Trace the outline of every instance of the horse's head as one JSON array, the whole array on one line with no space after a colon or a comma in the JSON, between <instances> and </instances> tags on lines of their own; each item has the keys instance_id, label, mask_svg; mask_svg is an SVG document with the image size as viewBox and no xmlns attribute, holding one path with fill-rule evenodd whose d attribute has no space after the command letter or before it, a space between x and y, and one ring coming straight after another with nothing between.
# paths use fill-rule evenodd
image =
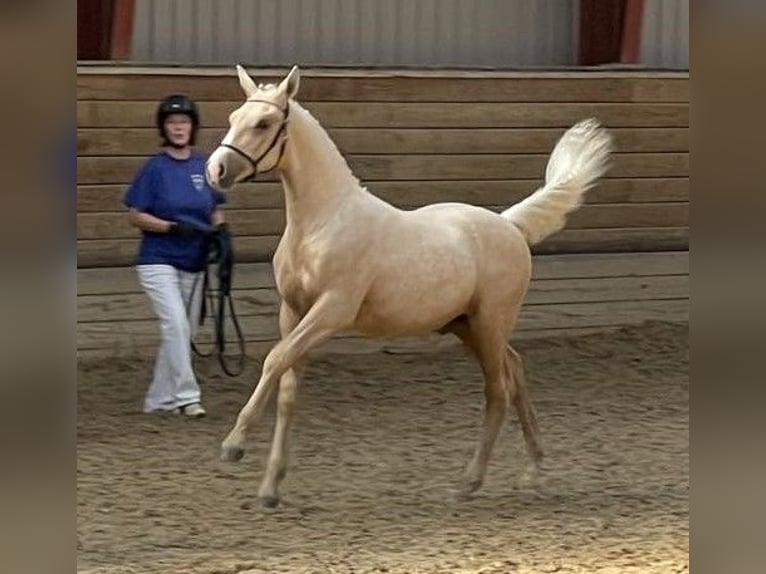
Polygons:
<instances>
[{"instance_id":1,"label":"horse's head","mask_svg":"<svg viewBox=\"0 0 766 574\"><path fill-rule=\"evenodd\" d=\"M240 84L246 96L246 101L229 115L229 129L219 146L211 155L207 162L206 175L209 183L218 190L226 191L236 183L276 168L280 163L287 140L287 129L289 118L289 101L297 92L299 84L299 69L295 65L288 75L277 85L257 85L242 67L237 65Z\"/></svg>"}]
</instances>

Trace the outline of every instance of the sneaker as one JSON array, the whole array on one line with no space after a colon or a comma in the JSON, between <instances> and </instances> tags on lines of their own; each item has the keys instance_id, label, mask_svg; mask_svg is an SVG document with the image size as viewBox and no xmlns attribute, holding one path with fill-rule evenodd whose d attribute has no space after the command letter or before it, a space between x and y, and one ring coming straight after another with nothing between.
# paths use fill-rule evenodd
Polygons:
<instances>
[{"instance_id":1,"label":"sneaker","mask_svg":"<svg viewBox=\"0 0 766 574\"><path fill-rule=\"evenodd\" d=\"M143 413L148 414L161 414L159 415L168 414L180 414L180 410L178 407L170 409L164 408L156 408L152 409L144 406Z\"/></svg>"},{"instance_id":2,"label":"sneaker","mask_svg":"<svg viewBox=\"0 0 766 574\"><path fill-rule=\"evenodd\" d=\"M179 408L179 412L189 417L198 418L204 417L206 414L206 412L200 403L193 403Z\"/></svg>"}]
</instances>

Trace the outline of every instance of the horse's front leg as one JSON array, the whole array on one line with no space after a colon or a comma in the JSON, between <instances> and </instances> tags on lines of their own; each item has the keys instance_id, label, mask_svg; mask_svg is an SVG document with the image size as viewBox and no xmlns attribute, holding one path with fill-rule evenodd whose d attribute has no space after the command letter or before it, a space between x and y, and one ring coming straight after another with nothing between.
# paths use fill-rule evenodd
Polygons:
<instances>
[{"instance_id":1,"label":"horse's front leg","mask_svg":"<svg viewBox=\"0 0 766 574\"><path fill-rule=\"evenodd\" d=\"M279 383L276 420L273 440L265 473L259 490L258 497L260 504L267 507L275 507L278 503L278 488L279 484L285 476L289 446L289 435L293 418L295 400L301 372L305 366L305 360L300 360L283 374ZM279 322L281 337L285 337L295 328L299 321L299 315L283 301L280 308Z\"/></svg>"},{"instance_id":2,"label":"horse's front leg","mask_svg":"<svg viewBox=\"0 0 766 574\"><path fill-rule=\"evenodd\" d=\"M356 310L349 307L348 298L345 294L325 293L312 307L293 330L273 347L264 361L261 377L249 400L239 413L235 424L223 442L221 458L226 461L239 461L244 454L244 445L248 427L255 424L260 417L275 385L286 371L294 366L296 362L302 359L308 351L320 344L337 332L347 328L353 320Z\"/></svg>"}]
</instances>

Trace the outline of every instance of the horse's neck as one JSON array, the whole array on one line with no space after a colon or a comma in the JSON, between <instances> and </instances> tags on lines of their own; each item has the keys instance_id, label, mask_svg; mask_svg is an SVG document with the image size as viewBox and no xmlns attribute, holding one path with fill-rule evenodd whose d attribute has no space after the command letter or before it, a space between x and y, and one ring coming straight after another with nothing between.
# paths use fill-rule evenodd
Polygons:
<instances>
[{"instance_id":1,"label":"horse's neck","mask_svg":"<svg viewBox=\"0 0 766 574\"><path fill-rule=\"evenodd\" d=\"M292 100L287 145L284 157L282 171L282 182L284 187L287 224L295 233L308 232L313 228L320 226L329 218L348 197L360 191L359 181L353 174L343 157L326 132L307 110Z\"/></svg>"}]
</instances>

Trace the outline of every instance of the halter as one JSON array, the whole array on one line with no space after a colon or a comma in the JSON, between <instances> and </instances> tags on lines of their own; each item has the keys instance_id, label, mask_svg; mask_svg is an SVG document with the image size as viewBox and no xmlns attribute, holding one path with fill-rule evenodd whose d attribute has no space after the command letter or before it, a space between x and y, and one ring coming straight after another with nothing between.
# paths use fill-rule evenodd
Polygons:
<instances>
[{"instance_id":1,"label":"halter","mask_svg":"<svg viewBox=\"0 0 766 574\"><path fill-rule=\"evenodd\" d=\"M252 173L250 177L246 178L241 181L254 181L258 172L258 164L270 153L277 143L281 135L286 131L289 121L289 109L290 111L289 99L285 109L283 110L278 106L272 102L258 99L247 99L246 102L259 102L268 104L277 107L283 114L283 119L280 127L270 144L255 160L246 152L231 144L221 143L220 146L231 150L248 161L252 168ZM287 141L286 136L282 141L277 160L270 171L276 168L281 161Z\"/></svg>"}]
</instances>

